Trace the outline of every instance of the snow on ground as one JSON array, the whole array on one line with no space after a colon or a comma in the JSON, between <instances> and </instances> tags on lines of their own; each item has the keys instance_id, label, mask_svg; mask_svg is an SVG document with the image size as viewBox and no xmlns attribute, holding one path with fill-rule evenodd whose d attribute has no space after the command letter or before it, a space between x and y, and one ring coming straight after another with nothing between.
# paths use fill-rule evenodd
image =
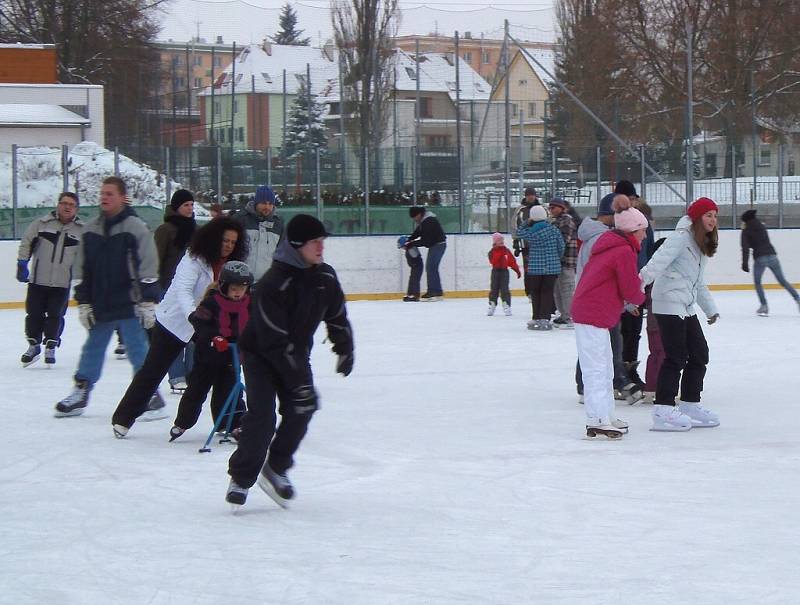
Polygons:
<instances>
[{"instance_id":1,"label":"snow on ground","mask_svg":"<svg viewBox=\"0 0 800 605\"><path fill-rule=\"evenodd\" d=\"M6 429L0 448L0 603L154 604L283 603L369 604L600 603L676 604L795 603L798 594L800 471L797 410L800 314L785 292L769 291L772 317L756 318L754 292L716 293L722 320L706 330L712 352L704 402L721 414L722 426L676 434L649 432L651 407L619 405L617 414L631 423L631 432L619 443L583 441L583 409L576 402L573 380L574 332L527 332L524 299L514 299L514 317L485 317L485 300L447 300L441 303L359 302L348 304L357 341L357 368L349 379L334 375L334 358L319 333L313 360L322 402L290 475L299 494L290 511L281 509L254 487L243 510L234 517L223 500L230 445L215 445L212 453L198 454L211 424L208 415L178 442L168 443L169 420L136 424L125 441L112 438L110 415L131 377L128 362L109 357L85 417L53 419L53 403L68 393L83 334L72 308L56 369L18 367L23 346L21 310L0 312L0 327L9 337L0 353L6 395L0 406ZM167 395L172 413L178 398Z\"/></svg>"}]
</instances>

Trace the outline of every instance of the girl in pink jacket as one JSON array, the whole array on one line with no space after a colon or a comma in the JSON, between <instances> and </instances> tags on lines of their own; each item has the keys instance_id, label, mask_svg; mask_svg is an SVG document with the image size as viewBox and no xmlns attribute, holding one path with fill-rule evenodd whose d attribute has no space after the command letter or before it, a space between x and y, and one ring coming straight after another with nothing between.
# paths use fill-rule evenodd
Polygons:
<instances>
[{"instance_id":1,"label":"girl in pink jacket","mask_svg":"<svg viewBox=\"0 0 800 605\"><path fill-rule=\"evenodd\" d=\"M576 288L571 311L574 320L579 361L583 373L585 410L587 415L586 434L588 438L603 437L618 440L627 429L627 424L614 418L613 359L608 330L617 323L626 302L638 306L642 304L645 298L637 269L637 256L649 222L638 209L630 208L616 214L614 218L615 229L603 234L596 242Z\"/></svg>"}]
</instances>

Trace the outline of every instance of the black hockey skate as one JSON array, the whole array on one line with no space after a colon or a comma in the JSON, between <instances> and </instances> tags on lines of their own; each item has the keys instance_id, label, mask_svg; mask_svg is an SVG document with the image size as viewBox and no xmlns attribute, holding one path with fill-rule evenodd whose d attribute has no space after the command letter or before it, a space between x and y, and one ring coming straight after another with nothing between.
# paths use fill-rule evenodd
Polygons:
<instances>
[{"instance_id":1,"label":"black hockey skate","mask_svg":"<svg viewBox=\"0 0 800 605\"><path fill-rule=\"evenodd\" d=\"M286 474L280 474L276 472L270 467L268 462L266 462L259 473L257 483L260 488L281 507L288 508L288 501L294 497L294 489Z\"/></svg>"},{"instance_id":2,"label":"black hockey skate","mask_svg":"<svg viewBox=\"0 0 800 605\"><path fill-rule=\"evenodd\" d=\"M126 347L122 342L118 342L114 350L114 354L118 360L123 360L127 358L127 351Z\"/></svg>"},{"instance_id":3,"label":"black hockey skate","mask_svg":"<svg viewBox=\"0 0 800 605\"><path fill-rule=\"evenodd\" d=\"M55 417L64 417L77 416L83 414L88 404L89 393L91 388L87 380L76 380L73 390L68 396L57 403L55 407Z\"/></svg>"},{"instance_id":4,"label":"black hockey skate","mask_svg":"<svg viewBox=\"0 0 800 605\"><path fill-rule=\"evenodd\" d=\"M639 360L631 362L624 362L625 369L627 374L630 381L638 386L640 390L644 391L645 384L638 373Z\"/></svg>"},{"instance_id":5,"label":"black hockey skate","mask_svg":"<svg viewBox=\"0 0 800 605\"><path fill-rule=\"evenodd\" d=\"M245 504L248 492L248 488L241 487L231 478L226 495L226 501L232 505L232 508L235 512L240 507Z\"/></svg>"},{"instance_id":6,"label":"black hockey skate","mask_svg":"<svg viewBox=\"0 0 800 605\"><path fill-rule=\"evenodd\" d=\"M45 362L48 366L52 366L56 363L55 352L58 345L57 340L47 340L45 344L44 358Z\"/></svg>"},{"instance_id":7,"label":"black hockey skate","mask_svg":"<svg viewBox=\"0 0 800 605\"><path fill-rule=\"evenodd\" d=\"M150 401L149 401L147 410L140 416L139 420L146 422L164 419L168 417L164 400L157 390L151 397Z\"/></svg>"},{"instance_id":8,"label":"black hockey skate","mask_svg":"<svg viewBox=\"0 0 800 605\"><path fill-rule=\"evenodd\" d=\"M28 339L29 347L22 355L20 359L23 367L27 367L34 363L39 359L41 352L41 348L39 344L36 340L30 338Z\"/></svg>"}]
</instances>

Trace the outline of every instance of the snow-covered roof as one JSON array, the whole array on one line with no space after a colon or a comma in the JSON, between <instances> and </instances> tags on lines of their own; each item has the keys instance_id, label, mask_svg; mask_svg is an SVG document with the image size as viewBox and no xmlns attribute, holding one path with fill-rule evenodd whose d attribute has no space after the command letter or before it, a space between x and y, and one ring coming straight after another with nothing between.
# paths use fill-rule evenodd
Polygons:
<instances>
[{"instance_id":1,"label":"snow-covered roof","mask_svg":"<svg viewBox=\"0 0 800 605\"><path fill-rule=\"evenodd\" d=\"M228 65L215 82L215 94L231 94L232 83L235 87L235 91L243 93L251 92L260 93L283 94L283 71L286 70L287 94L295 94L300 85L301 79L306 79L308 65L310 69L312 94L319 94L328 84L329 80L338 78L338 65L326 57L322 49L308 46L267 45L268 51L261 45L253 44L244 47L235 60L235 82L232 82L234 64ZM208 86L200 95L210 95L212 89Z\"/></svg>"},{"instance_id":2,"label":"snow-covered roof","mask_svg":"<svg viewBox=\"0 0 800 605\"><path fill-rule=\"evenodd\" d=\"M58 105L36 104L0 104L0 125L7 126L74 126L91 125L90 120Z\"/></svg>"},{"instance_id":3,"label":"snow-covered roof","mask_svg":"<svg viewBox=\"0 0 800 605\"><path fill-rule=\"evenodd\" d=\"M555 73L555 55L552 50L542 49L527 48L526 51L535 58L538 62L542 64L547 71L554 75ZM545 86L549 86L553 84L554 80L524 52L520 51L528 64Z\"/></svg>"}]
</instances>

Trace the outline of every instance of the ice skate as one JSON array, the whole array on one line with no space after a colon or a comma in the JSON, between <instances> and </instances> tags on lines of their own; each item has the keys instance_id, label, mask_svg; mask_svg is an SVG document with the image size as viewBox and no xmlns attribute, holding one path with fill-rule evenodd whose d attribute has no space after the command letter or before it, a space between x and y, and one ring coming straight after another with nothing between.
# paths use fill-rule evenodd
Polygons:
<instances>
[{"instance_id":1,"label":"ice skate","mask_svg":"<svg viewBox=\"0 0 800 605\"><path fill-rule=\"evenodd\" d=\"M488 306L487 312L487 316L493 316L495 312L496 308L496 303L492 303L490 302Z\"/></svg>"},{"instance_id":2,"label":"ice skate","mask_svg":"<svg viewBox=\"0 0 800 605\"><path fill-rule=\"evenodd\" d=\"M623 432L624 433L628 433L629 427L628 423L626 421L616 418L612 418L610 424L615 428Z\"/></svg>"},{"instance_id":3,"label":"ice skate","mask_svg":"<svg viewBox=\"0 0 800 605\"><path fill-rule=\"evenodd\" d=\"M682 432L689 431L692 427L692 421L689 417L674 406L667 405L655 404L653 414L653 425L650 431L677 432Z\"/></svg>"},{"instance_id":4,"label":"ice skate","mask_svg":"<svg viewBox=\"0 0 800 605\"><path fill-rule=\"evenodd\" d=\"M29 346L25 353L23 353L20 359L23 367L27 367L33 364L39 359L41 352L41 348L39 344L35 339L28 338Z\"/></svg>"},{"instance_id":5,"label":"ice skate","mask_svg":"<svg viewBox=\"0 0 800 605\"><path fill-rule=\"evenodd\" d=\"M181 378L169 379L171 394L182 395L187 388L187 384L185 378Z\"/></svg>"},{"instance_id":6,"label":"ice skate","mask_svg":"<svg viewBox=\"0 0 800 605\"><path fill-rule=\"evenodd\" d=\"M118 439L122 439L125 438L130 428L123 425L117 424L113 424L112 427L114 436Z\"/></svg>"},{"instance_id":7,"label":"ice skate","mask_svg":"<svg viewBox=\"0 0 800 605\"><path fill-rule=\"evenodd\" d=\"M167 418L168 416L163 398L157 390L151 397L150 401L149 401L147 410L140 416L139 420L146 422L150 421L154 421Z\"/></svg>"},{"instance_id":8,"label":"ice skate","mask_svg":"<svg viewBox=\"0 0 800 605\"><path fill-rule=\"evenodd\" d=\"M768 317L769 312L768 310L768 306L765 304L759 306L757 310L757 315L761 317Z\"/></svg>"},{"instance_id":9,"label":"ice skate","mask_svg":"<svg viewBox=\"0 0 800 605\"><path fill-rule=\"evenodd\" d=\"M641 401L641 403L648 404L653 404L654 402L655 396L655 392L651 391L643 391L643 397Z\"/></svg>"},{"instance_id":10,"label":"ice skate","mask_svg":"<svg viewBox=\"0 0 800 605\"><path fill-rule=\"evenodd\" d=\"M570 319L564 320L560 318L553 321L553 327L560 329L566 329L564 330L574 329L574 322Z\"/></svg>"},{"instance_id":11,"label":"ice skate","mask_svg":"<svg viewBox=\"0 0 800 605\"><path fill-rule=\"evenodd\" d=\"M550 320L544 319L545 320L540 320L540 325L539 329L543 331L551 331L553 328L552 324Z\"/></svg>"},{"instance_id":12,"label":"ice skate","mask_svg":"<svg viewBox=\"0 0 800 605\"><path fill-rule=\"evenodd\" d=\"M541 320L532 320L528 321L527 326L528 330L537 331L539 331L543 329L541 326Z\"/></svg>"},{"instance_id":13,"label":"ice skate","mask_svg":"<svg viewBox=\"0 0 800 605\"><path fill-rule=\"evenodd\" d=\"M643 397L643 392L640 386L633 382L631 382L619 391L615 391L615 399L626 401L629 405L633 405L639 402Z\"/></svg>"},{"instance_id":14,"label":"ice skate","mask_svg":"<svg viewBox=\"0 0 800 605\"><path fill-rule=\"evenodd\" d=\"M127 352L126 347L122 342L118 342L114 350L115 357L119 360L123 360L127 358Z\"/></svg>"},{"instance_id":15,"label":"ice skate","mask_svg":"<svg viewBox=\"0 0 800 605\"><path fill-rule=\"evenodd\" d=\"M698 427L714 427L719 426L720 422L717 414L705 408L698 403L692 402L683 402L681 401L677 407L680 412L690 418L691 422L693 428Z\"/></svg>"},{"instance_id":16,"label":"ice skate","mask_svg":"<svg viewBox=\"0 0 800 605\"><path fill-rule=\"evenodd\" d=\"M631 362L624 362L624 364L629 380L640 388L638 389L643 391L645 384L644 382L638 374L639 360Z\"/></svg>"},{"instance_id":17,"label":"ice skate","mask_svg":"<svg viewBox=\"0 0 800 605\"><path fill-rule=\"evenodd\" d=\"M82 415L88 404L89 393L91 388L87 380L76 380L73 390L68 396L57 403L55 407L55 417L68 417Z\"/></svg>"},{"instance_id":18,"label":"ice skate","mask_svg":"<svg viewBox=\"0 0 800 605\"><path fill-rule=\"evenodd\" d=\"M413 295L407 295L403 297L402 301L405 302L418 302L419 300L419 296Z\"/></svg>"},{"instance_id":19,"label":"ice skate","mask_svg":"<svg viewBox=\"0 0 800 605\"><path fill-rule=\"evenodd\" d=\"M173 442L174 441L183 435L186 429L176 426L172 426L169 432L170 436L169 442Z\"/></svg>"},{"instance_id":20,"label":"ice skate","mask_svg":"<svg viewBox=\"0 0 800 605\"><path fill-rule=\"evenodd\" d=\"M260 488L281 507L288 508L288 501L294 497L294 492L293 487L286 474L280 474L276 472L270 467L268 462L266 462L259 473L257 483Z\"/></svg>"},{"instance_id":21,"label":"ice skate","mask_svg":"<svg viewBox=\"0 0 800 605\"><path fill-rule=\"evenodd\" d=\"M617 440L621 439L624 434L622 430L610 424L598 422L596 423L591 423L586 425L586 438L591 440L598 439Z\"/></svg>"},{"instance_id":22,"label":"ice skate","mask_svg":"<svg viewBox=\"0 0 800 605\"><path fill-rule=\"evenodd\" d=\"M249 489L240 486L231 478L228 488L225 499L231 506L232 511L236 513L241 506L245 504Z\"/></svg>"},{"instance_id":23,"label":"ice skate","mask_svg":"<svg viewBox=\"0 0 800 605\"><path fill-rule=\"evenodd\" d=\"M512 312L510 304L506 303L503 303L503 311L505 316L511 316Z\"/></svg>"},{"instance_id":24,"label":"ice skate","mask_svg":"<svg viewBox=\"0 0 800 605\"><path fill-rule=\"evenodd\" d=\"M433 294L425 293L420 297L420 301L425 302L437 302L443 300L443 295L439 294Z\"/></svg>"},{"instance_id":25,"label":"ice skate","mask_svg":"<svg viewBox=\"0 0 800 605\"><path fill-rule=\"evenodd\" d=\"M580 404L584 404L584 395L583 393L579 393L578 396L578 403Z\"/></svg>"},{"instance_id":26,"label":"ice skate","mask_svg":"<svg viewBox=\"0 0 800 605\"><path fill-rule=\"evenodd\" d=\"M52 367L56 362L55 353L57 345L57 341L53 340L47 340L45 345L44 358L45 363L48 367Z\"/></svg>"}]
</instances>

